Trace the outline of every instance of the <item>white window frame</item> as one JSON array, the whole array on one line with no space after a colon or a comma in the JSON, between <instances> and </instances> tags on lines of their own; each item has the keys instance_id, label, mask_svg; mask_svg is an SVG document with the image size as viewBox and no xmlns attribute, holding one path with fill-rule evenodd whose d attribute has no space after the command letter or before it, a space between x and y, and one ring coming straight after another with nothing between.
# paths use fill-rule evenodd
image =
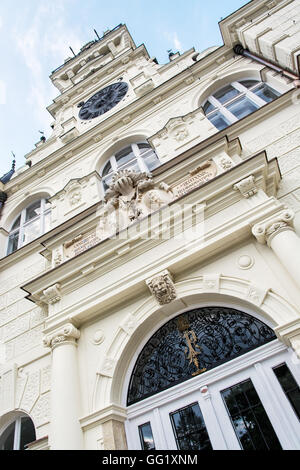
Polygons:
<instances>
[{"instance_id":1,"label":"white window frame","mask_svg":"<svg viewBox=\"0 0 300 470\"><path fill-rule=\"evenodd\" d=\"M281 92L272 86L272 87L266 82L256 80L255 84L249 88L246 87L239 82L238 81L234 81L227 85L224 85L224 88L229 85L238 90L240 93L229 100L225 102L225 105L215 98L213 94L208 97L203 104L203 107L207 101L214 106L214 109L205 114L208 119L215 113L218 111L224 116L229 123L228 126L240 120L230 111L226 108L232 104L234 104L234 102L238 102L241 98L246 97L258 107L258 109L267 104L268 103L254 93L255 89L260 87L263 84L265 84L281 95ZM223 87L215 91L215 93L223 88ZM244 78L240 80L242 81L248 79Z\"/></svg>"},{"instance_id":2,"label":"white window frame","mask_svg":"<svg viewBox=\"0 0 300 470\"><path fill-rule=\"evenodd\" d=\"M150 171L146 164L145 159L153 153L155 153L159 163L160 162L159 158L155 151L146 141L141 141L129 144L120 149L108 159L104 162L106 163L101 167L100 175L103 181L110 175L120 170L129 169L137 163L140 171L143 172L149 173ZM124 149L131 146L133 154L135 158L123 165L119 166L116 160L115 154ZM103 176L103 170L109 161L111 165L111 171ZM149 149L141 153L140 148L139 150L138 144L145 144L149 145ZM103 194L105 191L104 184L102 183Z\"/></svg>"},{"instance_id":3,"label":"white window frame","mask_svg":"<svg viewBox=\"0 0 300 470\"><path fill-rule=\"evenodd\" d=\"M20 217L20 225L15 229L10 231L8 239L7 252L9 247L9 238L19 232L18 244L17 249L7 254L12 253L20 248L26 244L23 240L24 236L24 232L26 228L36 220L40 219L40 230L39 234L36 238L40 236L45 233L45 219L47 215L51 212L51 208L46 208L47 200L43 197L40 201L40 207L41 211L40 214L32 218L26 222L26 212L29 207L37 201L34 201L24 208L18 215L12 225L13 226L17 219Z\"/></svg>"}]
</instances>

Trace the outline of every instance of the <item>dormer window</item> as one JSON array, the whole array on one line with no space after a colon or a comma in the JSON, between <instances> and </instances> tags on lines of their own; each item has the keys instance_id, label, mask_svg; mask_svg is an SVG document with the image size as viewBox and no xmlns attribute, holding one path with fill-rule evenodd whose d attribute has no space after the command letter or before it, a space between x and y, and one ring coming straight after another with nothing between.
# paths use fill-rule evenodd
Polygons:
<instances>
[{"instance_id":1,"label":"dormer window","mask_svg":"<svg viewBox=\"0 0 300 470\"><path fill-rule=\"evenodd\" d=\"M144 142L131 144L120 150L110 157L104 166L101 173L104 191L107 190L112 178L113 174L119 170L130 169L140 172L150 172L160 164L160 162L155 152L148 143Z\"/></svg>"},{"instance_id":2,"label":"dormer window","mask_svg":"<svg viewBox=\"0 0 300 470\"><path fill-rule=\"evenodd\" d=\"M207 117L217 129L221 130L255 111L269 102L280 96L280 93L266 83L251 79L246 79L238 82L236 81L222 88L209 97L202 107Z\"/></svg>"},{"instance_id":3,"label":"dormer window","mask_svg":"<svg viewBox=\"0 0 300 470\"><path fill-rule=\"evenodd\" d=\"M7 254L10 254L33 240L37 238L50 229L50 221L51 205L43 198L31 204L27 207L23 209L13 224L9 236L9 238Z\"/></svg>"}]
</instances>

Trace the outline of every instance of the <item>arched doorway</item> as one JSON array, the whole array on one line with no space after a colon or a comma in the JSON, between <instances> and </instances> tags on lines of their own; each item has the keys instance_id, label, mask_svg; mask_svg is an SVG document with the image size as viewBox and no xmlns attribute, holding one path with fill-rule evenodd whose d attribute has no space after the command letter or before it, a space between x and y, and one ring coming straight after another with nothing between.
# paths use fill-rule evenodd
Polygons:
<instances>
[{"instance_id":1,"label":"arched doorway","mask_svg":"<svg viewBox=\"0 0 300 470\"><path fill-rule=\"evenodd\" d=\"M125 425L129 449L169 449L192 450L225 449L300 449L300 397L298 385L300 381L299 366L294 363L291 351L277 340L273 330L263 322L251 315L229 307L209 306L185 312L171 319L157 330L142 349L132 371L127 398L128 419Z\"/></svg>"}]
</instances>

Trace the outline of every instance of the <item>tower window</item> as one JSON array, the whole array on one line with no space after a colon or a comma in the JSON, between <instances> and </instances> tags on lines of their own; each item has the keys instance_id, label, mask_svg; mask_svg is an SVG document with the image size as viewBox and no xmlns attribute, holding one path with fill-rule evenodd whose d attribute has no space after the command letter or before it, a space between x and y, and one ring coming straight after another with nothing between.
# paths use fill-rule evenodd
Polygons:
<instances>
[{"instance_id":1,"label":"tower window","mask_svg":"<svg viewBox=\"0 0 300 470\"><path fill-rule=\"evenodd\" d=\"M113 174L119 170L130 169L142 172L150 172L158 166L159 166L160 162L155 152L148 143L144 142L131 144L120 150L110 157L104 166L101 173L104 191L105 192L111 182Z\"/></svg>"},{"instance_id":2,"label":"tower window","mask_svg":"<svg viewBox=\"0 0 300 470\"><path fill-rule=\"evenodd\" d=\"M15 221L10 231L7 254L10 254L43 234L50 229L50 221L51 205L45 199L41 199L24 208Z\"/></svg>"},{"instance_id":3,"label":"tower window","mask_svg":"<svg viewBox=\"0 0 300 470\"><path fill-rule=\"evenodd\" d=\"M246 79L248 80L235 81L219 90L209 97L203 106L204 113L214 126L221 130L255 111L269 102L280 96L279 92L272 88L266 83L251 79Z\"/></svg>"}]
</instances>

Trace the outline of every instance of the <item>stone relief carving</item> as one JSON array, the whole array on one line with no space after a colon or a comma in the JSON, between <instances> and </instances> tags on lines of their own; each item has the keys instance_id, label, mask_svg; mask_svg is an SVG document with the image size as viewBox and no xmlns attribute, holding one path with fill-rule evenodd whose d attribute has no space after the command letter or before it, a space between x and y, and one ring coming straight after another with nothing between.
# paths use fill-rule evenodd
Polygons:
<instances>
[{"instance_id":1,"label":"stone relief carving","mask_svg":"<svg viewBox=\"0 0 300 470\"><path fill-rule=\"evenodd\" d=\"M175 287L172 279L170 274L168 270L165 270L158 275L146 280L146 285L147 284L149 288L151 293L156 299L159 303L161 305L167 304L174 300L177 296Z\"/></svg>"},{"instance_id":2,"label":"stone relief carving","mask_svg":"<svg viewBox=\"0 0 300 470\"><path fill-rule=\"evenodd\" d=\"M114 174L112 181L105 195L105 204L99 211L99 223L96 232L99 241L109 237L123 229L127 228L129 225L166 205L174 199L174 196L171 189L165 183L155 184L150 174L137 172L133 170L123 170Z\"/></svg>"},{"instance_id":3,"label":"stone relief carving","mask_svg":"<svg viewBox=\"0 0 300 470\"><path fill-rule=\"evenodd\" d=\"M67 197L70 204L72 206L78 205L81 201L82 197L82 190L80 185L76 182L72 182L68 188Z\"/></svg>"}]
</instances>

